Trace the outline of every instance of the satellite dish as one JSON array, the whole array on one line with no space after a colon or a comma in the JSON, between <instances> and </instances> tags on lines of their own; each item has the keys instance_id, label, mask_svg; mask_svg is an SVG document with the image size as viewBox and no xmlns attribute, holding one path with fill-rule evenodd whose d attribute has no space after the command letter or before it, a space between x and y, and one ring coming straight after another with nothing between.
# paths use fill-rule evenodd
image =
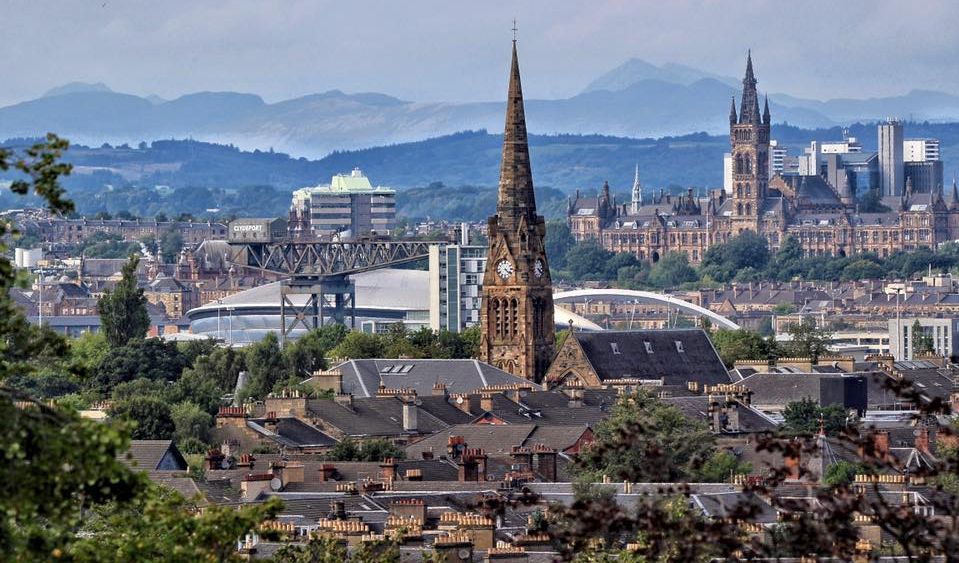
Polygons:
<instances>
[{"instance_id":1,"label":"satellite dish","mask_svg":"<svg viewBox=\"0 0 959 563\"><path fill-rule=\"evenodd\" d=\"M457 397L456 399L456 403L458 404L462 404L464 401L462 397Z\"/></svg>"},{"instance_id":2,"label":"satellite dish","mask_svg":"<svg viewBox=\"0 0 959 563\"><path fill-rule=\"evenodd\" d=\"M282 482L280 478L276 477L273 477L270 482L270 486L273 491L279 491L282 487Z\"/></svg>"},{"instance_id":3,"label":"satellite dish","mask_svg":"<svg viewBox=\"0 0 959 563\"><path fill-rule=\"evenodd\" d=\"M459 550L458 555L460 559L465 561L471 559L471 555L470 550L466 549L463 549Z\"/></svg>"}]
</instances>

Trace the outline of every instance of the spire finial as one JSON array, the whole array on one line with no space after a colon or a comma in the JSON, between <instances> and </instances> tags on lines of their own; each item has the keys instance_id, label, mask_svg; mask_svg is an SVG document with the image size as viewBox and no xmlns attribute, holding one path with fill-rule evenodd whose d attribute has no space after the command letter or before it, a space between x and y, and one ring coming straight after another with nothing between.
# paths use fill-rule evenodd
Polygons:
<instances>
[{"instance_id":1,"label":"spire finial","mask_svg":"<svg viewBox=\"0 0 959 563\"><path fill-rule=\"evenodd\" d=\"M517 22L516 18L513 18L512 34L513 34L513 41L515 44L517 37Z\"/></svg>"}]
</instances>

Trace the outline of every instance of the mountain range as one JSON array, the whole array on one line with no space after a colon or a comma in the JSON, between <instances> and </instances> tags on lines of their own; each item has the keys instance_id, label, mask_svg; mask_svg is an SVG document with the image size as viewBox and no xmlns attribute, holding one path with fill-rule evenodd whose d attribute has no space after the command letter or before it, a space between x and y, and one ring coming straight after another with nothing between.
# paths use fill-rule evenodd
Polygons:
<instances>
[{"instance_id":1,"label":"mountain range","mask_svg":"<svg viewBox=\"0 0 959 563\"><path fill-rule=\"evenodd\" d=\"M72 83L49 91L42 97L0 108L0 138L33 137L52 131L85 145L136 143L158 139L185 138L233 145L247 149L273 149L313 159L337 151L416 141L466 130L502 130L503 102L420 102L403 100L381 93L346 93L336 90L270 103L255 94L231 92L198 92L170 100L115 92L103 84ZM526 101L527 119L531 134L597 134L637 138L660 137L700 131L718 135L726 132L730 97L738 94L738 80L679 64L655 65L633 58L590 82L581 93L564 99ZM916 121L959 121L959 97L947 93L917 90L899 96L864 99L805 100L782 94L769 94L774 121L809 128L821 128L898 116Z\"/></svg>"}]
</instances>

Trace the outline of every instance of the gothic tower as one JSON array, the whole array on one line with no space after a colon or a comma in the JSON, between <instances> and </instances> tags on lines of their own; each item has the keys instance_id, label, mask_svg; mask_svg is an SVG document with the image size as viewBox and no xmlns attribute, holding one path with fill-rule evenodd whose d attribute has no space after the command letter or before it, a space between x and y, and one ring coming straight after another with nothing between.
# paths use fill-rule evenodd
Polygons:
<instances>
[{"instance_id":1,"label":"gothic tower","mask_svg":"<svg viewBox=\"0 0 959 563\"><path fill-rule=\"evenodd\" d=\"M551 280L544 246L545 220L536 211L516 44L514 38L496 215L488 219L489 249L484 277L481 323L480 359L515 375L540 382L552 359L554 348L554 328Z\"/></svg>"},{"instance_id":2,"label":"gothic tower","mask_svg":"<svg viewBox=\"0 0 959 563\"><path fill-rule=\"evenodd\" d=\"M747 58L746 72L743 82L743 92L738 118L735 109L735 98L730 113L730 137L733 168L732 217L734 233L747 228L758 232L762 204L766 195L769 177L769 148L770 116L767 97L764 109L761 115L750 52Z\"/></svg>"}]
</instances>

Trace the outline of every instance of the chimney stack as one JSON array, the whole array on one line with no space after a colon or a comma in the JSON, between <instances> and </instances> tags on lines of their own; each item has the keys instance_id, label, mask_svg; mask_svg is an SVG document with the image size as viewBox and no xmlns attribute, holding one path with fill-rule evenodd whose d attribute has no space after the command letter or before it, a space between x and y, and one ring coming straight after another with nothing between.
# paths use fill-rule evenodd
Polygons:
<instances>
[{"instance_id":1,"label":"chimney stack","mask_svg":"<svg viewBox=\"0 0 959 563\"><path fill-rule=\"evenodd\" d=\"M403 421L403 431L409 433L414 433L418 432L418 424L417 419L418 411L416 405L416 395L414 394L411 396L406 396L401 399L403 403L402 409Z\"/></svg>"}]
</instances>

